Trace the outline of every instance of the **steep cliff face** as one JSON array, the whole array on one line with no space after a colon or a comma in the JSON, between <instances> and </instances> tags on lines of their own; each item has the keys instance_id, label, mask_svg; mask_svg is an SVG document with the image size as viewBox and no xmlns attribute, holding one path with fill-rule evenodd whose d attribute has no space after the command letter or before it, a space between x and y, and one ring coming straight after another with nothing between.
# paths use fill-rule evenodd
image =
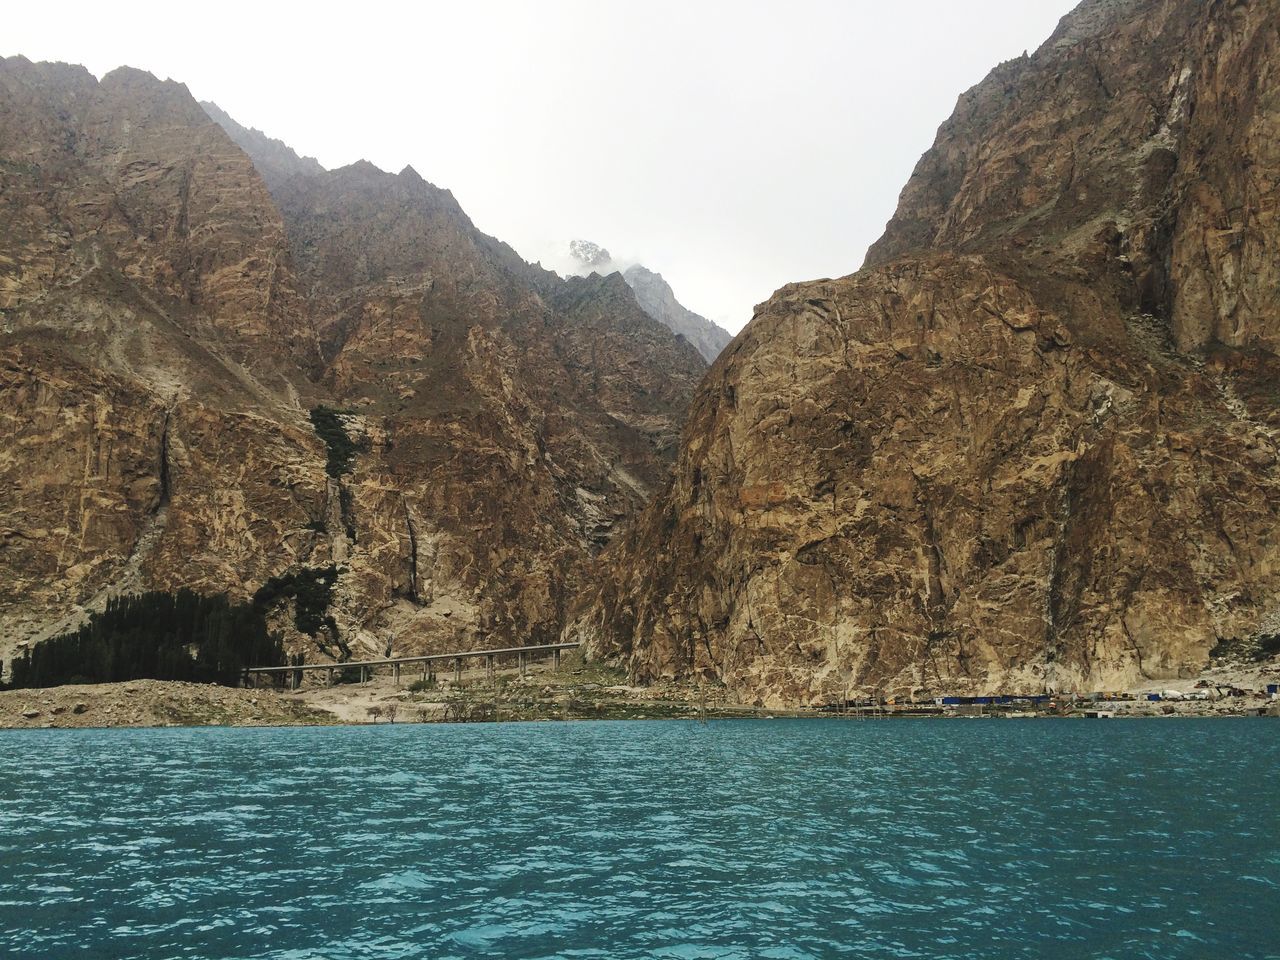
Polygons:
<instances>
[{"instance_id":1,"label":"steep cliff face","mask_svg":"<svg viewBox=\"0 0 1280 960\"><path fill-rule=\"evenodd\" d=\"M270 190L294 177L324 174L324 169L314 157L301 157L286 144L254 128L247 128L240 124L213 102L202 101L198 104L208 116L221 127L242 150L252 158L255 167Z\"/></svg>"},{"instance_id":2,"label":"steep cliff face","mask_svg":"<svg viewBox=\"0 0 1280 960\"><path fill-rule=\"evenodd\" d=\"M665 478L689 399L705 367L694 351L645 315L620 279L563 280L522 261L509 247L477 231L450 193L425 182L411 167L395 176L362 162L323 175L294 177L272 188L285 219L305 296L326 364L323 392L373 439L356 459L349 485L356 536L345 554L344 590L357 589L362 602L388 611L376 623L405 650L462 643L545 641L556 636L586 560Z\"/></svg>"},{"instance_id":3,"label":"steep cliff face","mask_svg":"<svg viewBox=\"0 0 1280 960\"><path fill-rule=\"evenodd\" d=\"M1274 77L1280 28L1271 3L1089 0L1067 19L1034 57L1006 63L962 98L903 192L898 212L866 260L871 266L926 247L988 253L1053 276L1114 287L1126 305L1166 318L1181 351L1200 350L1212 343L1276 350L1279 336L1274 297L1280 275L1275 218L1280 149L1276 134L1280 87Z\"/></svg>"},{"instance_id":4,"label":"steep cliff face","mask_svg":"<svg viewBox=\"0 0 1280 960\"><path fill-rule=\"evenodd\" d=\"M293 291L283 224L251 162L199 108L182 85L124 67L97 81L80 67L31 63L19 57L0 61L0 93L7 109L0 116L3 186L0 197L6 223L0 289L7 330L48 329L103 346L124 339L137 351L179 338L218 348L232 363L250 368L258 380L272 389L317 359L313 341L296 335L299 306ZM104 309L146 314L146 323L102 316L84 317L68 303L80 295L107 303Z\"/></svg>"},{"instance_id":5,"label":"steep cliff face","mask_svg":"<svg viewBox=\"0 0 1280 960\"><path fill-rule=\"evenodd\" d=\"M711 321L690 310L678 301L671 286L662 276L638 263L623 270L623 277L635 293L636 298L644 311L687 339L709 363L713 362L732 338L730 334Z\"/></svg>"},{"instance_id":6,"label":"steep cliff face","mask_svg":"<svg viewBox=\"0 0 1280 960\"><path fill-rule=\"evenodd\" d=\"M272 576L292 580L335 569L324 628L313 638L295 633L286 602L274 618L294 648L317 652L420 650L473 642L521 643L557 634L567 600L590 557L666 474L690 395L705 366L694 351L644 314L621 281L559 281L476 230L451 197L408 170L395 177L363 164L329 173L258 133L233 126L230 136L177 84L124 68L98 81L80 67L0 59L0 418L0 615L0 658L74 622L113 593L184 586L247 597Z\"/></svg>"},{"instance_id":7,"label":"steep cliff face","mask_svg":"<svg viewBox=\"0 0 1280 960\"><path fill-rule=\"evenodd\" d=\"M1275 255L1280 176L1280 4L1183 0L1089 0L1033 56L1002 66L963 98L905 189L897 214L857 275L780 289L715 365L695 398L672 485L604 558L608 575L580 607L570 632L645 678L688 673L719 677L750 696L769 702L830 700L848 691L940 694L951 691L1093 689L1198 671L1216 642L1251 633L1280 602L1278 422Z\"/></svg>"},{"instance_id":8,"label":"steep cliff face","mask_svg":"<svg viewBox=\"0 0 1280 960\"><path fill-rule=\"evenodd\" d=\"M0 656L78 616L82 605L100 603L108 592L178 582L243 591L246 581L288 561L320 489L322 449L290 395L319 360L294 291L282 220L247 157L200 111L183 88L125 68L97 81L80 67L0 60L0 286L0 483L8 493L0 504ZM272 456L283 445L290 456Z\"/></svg>"},{"instance_id":9,"label":"steep cliff face","mask_svg":"<svg viewBox=\"0 0 1280 960\"><path fill-rule=\"evenodd\" d=\"M671 286L661 275L637 263L620 263L613 258L609 251L590 241L574 240L569 245L570 256L576 261L582 271L606 275L616 272L621 274L644 312L689 342L708 363L712 363L732 339L732 335L713 322L690 310L678 301Z\"/></svg>"}]
</instances>

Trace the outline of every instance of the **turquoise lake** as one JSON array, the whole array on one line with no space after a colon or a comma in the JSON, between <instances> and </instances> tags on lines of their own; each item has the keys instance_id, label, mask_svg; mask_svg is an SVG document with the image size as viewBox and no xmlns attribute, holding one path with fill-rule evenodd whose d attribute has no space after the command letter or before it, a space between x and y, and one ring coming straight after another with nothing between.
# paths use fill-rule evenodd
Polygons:
<instances>
[{"instance_id":1,"label":"turquoise lake","mask_svg":"<svg viewBox=\"0 0 1280 960\"><path fill-rule=\"evenodd\" d=\"M1032 721L777 721L612 722L316 728L9 731L0 735L0 955L23 958L553 958L1005 958L1280 958L1280 723L1266 720Z\"/></svg>"}]
</instances>

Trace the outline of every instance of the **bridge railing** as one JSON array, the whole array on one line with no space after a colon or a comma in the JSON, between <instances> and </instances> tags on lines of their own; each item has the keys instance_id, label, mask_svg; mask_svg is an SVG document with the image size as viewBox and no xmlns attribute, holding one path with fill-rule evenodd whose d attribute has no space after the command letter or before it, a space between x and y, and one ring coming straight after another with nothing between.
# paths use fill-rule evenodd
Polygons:
<instances>
[{"instance_id":1,"label":"bridge railing","mask_svg":"<svg viewBox=\"0 0 1280 960\"><path fill-rule=\"evenodd\" d=\"M488 675L493 676L496 657L518 655L521 674L525 673L529 656L533 654L552 654L555 668L559 668L562 651L579 647L578 641L528 646L484 649L368 660L247 668L243 671L245 682L252 675L282 674L288 676L292 687L296 688L302 673L308 671L328 671L331 685L335 671L357 669L361 670L361 681L372 674L373 667L391 666L398 684L402 665L419 663L423 668L423 679L427 679L432 663L444 661L454 661L456 679L461 679L462 660L480 657L487 658Z\"/></svg>"}]
</instances>

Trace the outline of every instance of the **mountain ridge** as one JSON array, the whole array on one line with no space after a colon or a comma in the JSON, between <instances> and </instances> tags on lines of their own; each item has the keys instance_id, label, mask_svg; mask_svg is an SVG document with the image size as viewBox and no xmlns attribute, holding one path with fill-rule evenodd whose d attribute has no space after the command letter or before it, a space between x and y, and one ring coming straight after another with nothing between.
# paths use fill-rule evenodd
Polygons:
<instances>
[{"instance_id":1,"label":"mountain ridge","mask_svg":"<svg viewBox=\"0 0 1280 960\"><path fill-rule=\"evenodd\" d=\"M732 339L732 335L713 322L689 309L680 303L669 283L659 274L638 263L622 263L615 261L608 250L591 241L575 240L569 243L570 256L579 264L581 270L600 274L619 273L635 293L636 299L647 314L690 342L710 365Z\"/></svg>"},{"instance_id":2,"label":"mountain ridge","mask_svg":"<svg viewBox=\"0 0 1280 960\"><path fill-rule=\"evenodd\" d=\"M770 704L835 702L845 696L1098 690L1197 673L1217 646L1264 630L1277 604L1277 462L1276 251L1280 172L1280 6L1172 0L1088 0L1033 55L999 66L960 100L904 189L897 211L858 274L783 287L765 303L711 371L695 396L671 483L602 558L604 574L575 608L565 636L628 668L637 681L693 676L723 682L748 699Z\"/></svg>"},{"instance_id":3,"label":"mountain ridge","mask_svg":"<svg viewBox=\"0 0 1280 960\"><path fill-rule=\"evenodd\" d=\"M0 509L0 660L72 625L118 593L187 588L244 599L269 580L277 584L270 620L292 653L319 660L551 638L592 556L665 475L692 388L706 367L697 353L606 283L568 284L478 231L452 197L407 168L397 176L363 163L328 172L267 137L233 127L249 153L178 84L126 67L96 80L84 69L0 59L0 205L10 228L0 239L0 479L12 493ZM323 615L296 617L290 611L319 599ZM312 582L332 582L320 598L304 595Z\"/></svg>"}]
</instances>

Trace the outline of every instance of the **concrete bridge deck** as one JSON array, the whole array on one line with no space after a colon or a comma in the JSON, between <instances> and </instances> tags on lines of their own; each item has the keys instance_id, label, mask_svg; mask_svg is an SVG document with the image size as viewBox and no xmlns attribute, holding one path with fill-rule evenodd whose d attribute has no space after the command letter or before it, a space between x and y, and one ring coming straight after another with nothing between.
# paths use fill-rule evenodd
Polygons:
<instances>
[{"instance_id":1,"label":"concrete bridge deck","mask_svg":"<svg viewBox=\"0 0 1280 960\"><path fill-rule=\"evenodd\" d=\"M441 661L454 661L455 679L461 680L462 660L485 656L489 678L493 677L497 656L518 656L520 671L524 675L530 654L552 654L555 668L559 669L562 651L579 647L577 641L516 647L496 648L335 663L324 663L248 668L244 670L244 680L247 685L251 675L284 675L288 677L291 687L296 689L302 673L308 671L328 671L328 683L332 685L335 671L359 668L362 683L371 676L375 667L391 666L395 680L399 682L402 666L406 664L421 664L424 682L432 673L432 665Z\"/></svg>"}]
</instances>

